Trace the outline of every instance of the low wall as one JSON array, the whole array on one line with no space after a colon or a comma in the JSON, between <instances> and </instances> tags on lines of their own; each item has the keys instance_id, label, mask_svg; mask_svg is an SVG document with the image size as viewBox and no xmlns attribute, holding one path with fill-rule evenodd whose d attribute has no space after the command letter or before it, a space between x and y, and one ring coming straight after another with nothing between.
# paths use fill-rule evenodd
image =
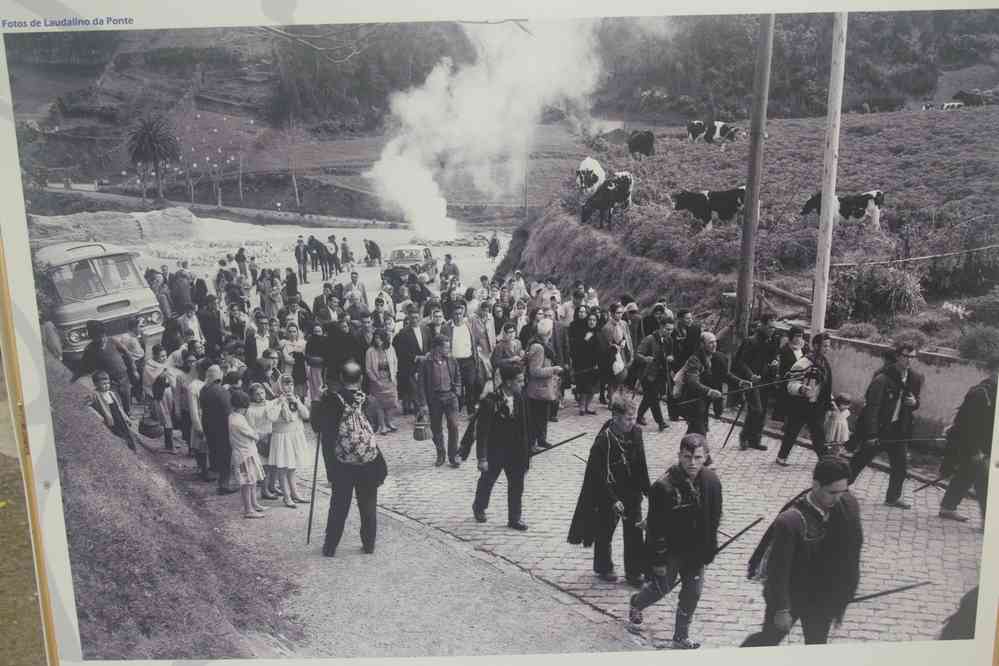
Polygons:
<instances>
[{"instance_id":1,"label":"low wall","mask_svg":"<svg viewBox=\"0 0 999 666\"><path fill-rule=\"evenodd\" d=\"M950 422L969 388L987 377L984 369L973 363L954 357L921 351L912 368L924 376L925 380L921 395L921 403L916 415L914 437L937 437ZM834 391L851 393L855 400L854 419L863 403L865 392L874 374L883 364L883 355L891 346L841 338L833 336L830 357L834 374Z\"/></svg>"}]
</instances>

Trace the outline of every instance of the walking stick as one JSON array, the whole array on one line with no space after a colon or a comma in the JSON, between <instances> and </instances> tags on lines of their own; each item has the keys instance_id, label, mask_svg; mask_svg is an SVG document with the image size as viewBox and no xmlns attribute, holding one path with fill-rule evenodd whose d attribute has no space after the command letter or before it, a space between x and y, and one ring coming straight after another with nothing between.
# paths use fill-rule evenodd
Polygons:
<instances>
[{"instance_id":1,"label":"walking stick","mask_svg":"<svg viewBox=\"0 0 999 666\"><path fill-rule=\"evenodd\" d=\"M791 381L792 378L784 378L786 379L777 380L770 382L755 385L745 388L729 391L722 393L721 398L742 393L756 389L773 386ZM675 403L676 407L677 406L693 403L707 398L703 397L698 397Z\"/></svg>"},{"instance_id":2,"label":"walking stick","mask_svg":"<svg viewBox=\"0 0 999 666\"><path fill-rule=\"evenodd\" d=\"M314 465L312 487L311 492L307 531L307 538L306 543L310 545L311 534L311 530L313 519L315 501L317 478L319 453L321 446L321 441L317 440L316 447L316 452Z\"/></svg>"},{"instance_id":3,"label":"walking stick","mask_svg":"<svg viewBox=\"0 0 999 666\"><path fill-rule=\"evenodd\" d=\"M913 493L919 492L931 486L939 488L938 484L953 475L948 475L944 476L941 476L934 480L925 483L921 486L913 491Z\"/></svg>"},{"instance_id":4,"label":"walking stick","mask_svg":"<svg viewBox=\"0 0 999 666\"><path fill-rule=\"evenodd\" d=\"M741 404L733 421L726 437L721 448L724 449L732 434L740 416L743 410L747 403L748 402L744 400Z\"/></svg>"},{"instance_id":5,"label":"walking stick","mask_svg":"<svg viewBox=\"0 0 999 666\"><path fill-rule=\"evenodd\" d=\"M588 433L584 432L579 434L552 445L546 449L536 452L530 454L531 457L550 451L558 447L568 443L586 435Z\"/></svg>"},{"instance_id":6,"label":"walking stick","mask_svg":"<svg viewBox=\"0 0 999 666\"><path fill-rule=\"evenodd\" d=\"M757 519L731 537L724 543L716 549L715 553L716 555L737 539L764 520L762 517L758 517Z\"/></svg>"},{"instance_id":7,"label":"walking stick","mask_svg":"<svg viewBox=\"0 0 999 666\"><path fill-rule=\"evenodd\" d=\"M932 584L932 581L924 581L918 583L906 585L895 588L853 598L849 603L856 603L905 591Z\"/></svg>"}]
</instances>

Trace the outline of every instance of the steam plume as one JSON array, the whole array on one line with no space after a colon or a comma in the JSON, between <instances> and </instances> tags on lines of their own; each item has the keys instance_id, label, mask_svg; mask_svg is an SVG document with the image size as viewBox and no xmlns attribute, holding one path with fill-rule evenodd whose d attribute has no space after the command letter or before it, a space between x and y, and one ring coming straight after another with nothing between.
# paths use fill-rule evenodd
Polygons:
<instances>
[{"instance_id":1,"label":"steam plume","mask_svg":"<svg viewBox=\"0 0 999 666\"><path fill-rule=\"evenodd\" d=\"M525 151L544 106L565 103L588 109L588 98L601 76L594 48L592 21L528 23L529 35L514 24L463 26L478 55L475 63L458 69L447 58L437 65L421 87L393 95L390 101L392 117L399 129L367 176L384 202L402 212L417 234L426 238L448 239L455 236L455 221L445 218L446 202L441 186L451 185L465 192L471 188L491 201L520 191L523 186ZM459 194L460 201L473 198Z\"/></svg>"}]
</instances>

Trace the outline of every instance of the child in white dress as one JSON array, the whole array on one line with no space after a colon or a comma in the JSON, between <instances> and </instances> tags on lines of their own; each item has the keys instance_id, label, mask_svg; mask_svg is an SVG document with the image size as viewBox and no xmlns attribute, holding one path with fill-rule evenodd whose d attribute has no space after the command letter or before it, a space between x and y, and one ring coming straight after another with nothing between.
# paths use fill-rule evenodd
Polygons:
<instances>
[{"instance_id":1,"label":"child in white dress","mask_svg":"<svg viewBox=\"0 0 999 666\"><path fill-rule=\"evenodd\" d=\"M832 451L840 451L850 438L850 433L848 421L852 399L848 394L840 393L835 396L833 401L834 409L827 412L825 427L826 442L828 446L833 447Z\"/></svg>"},{"instance_id":2,"label":"child in white dress","mask_svg":"<svg viewBox=\"0 0 999 666\"><path fill-rule=\"evenodd\" d=\"M269 463L276 468L278 479L282 486L284 506L297 509L296 503L308 504L310 500L299 497L294 483L295 469L308 468L308 447L304 431L303 420L309 418L309 410L296 393L293 378L284 374L280 379L282 392L276 400L279 405L279 416L273 424L269 459Z\"/></svg>"}]
</instances>

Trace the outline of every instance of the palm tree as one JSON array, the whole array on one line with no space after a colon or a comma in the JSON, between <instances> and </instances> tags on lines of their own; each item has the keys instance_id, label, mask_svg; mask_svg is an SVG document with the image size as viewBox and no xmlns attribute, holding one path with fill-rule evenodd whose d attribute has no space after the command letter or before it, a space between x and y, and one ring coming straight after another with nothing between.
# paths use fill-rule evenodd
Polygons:
<instances>
[{"instance_id":1,"label":"palm tree","mask_svg":"<svg viewBox=\"0 0 999 666\"><path fill-rule=\"evenodd\" d=\"M144 117L129 131L127 147L131 162L136 165L143 183L143 198L145 198L145 170L142 165L151 165L156 179L158 197L163 200L163 173L168 162L178 159L180 153L179 142L173 128L165 117L161 115Z\"/></svg>"}]
</instances>

